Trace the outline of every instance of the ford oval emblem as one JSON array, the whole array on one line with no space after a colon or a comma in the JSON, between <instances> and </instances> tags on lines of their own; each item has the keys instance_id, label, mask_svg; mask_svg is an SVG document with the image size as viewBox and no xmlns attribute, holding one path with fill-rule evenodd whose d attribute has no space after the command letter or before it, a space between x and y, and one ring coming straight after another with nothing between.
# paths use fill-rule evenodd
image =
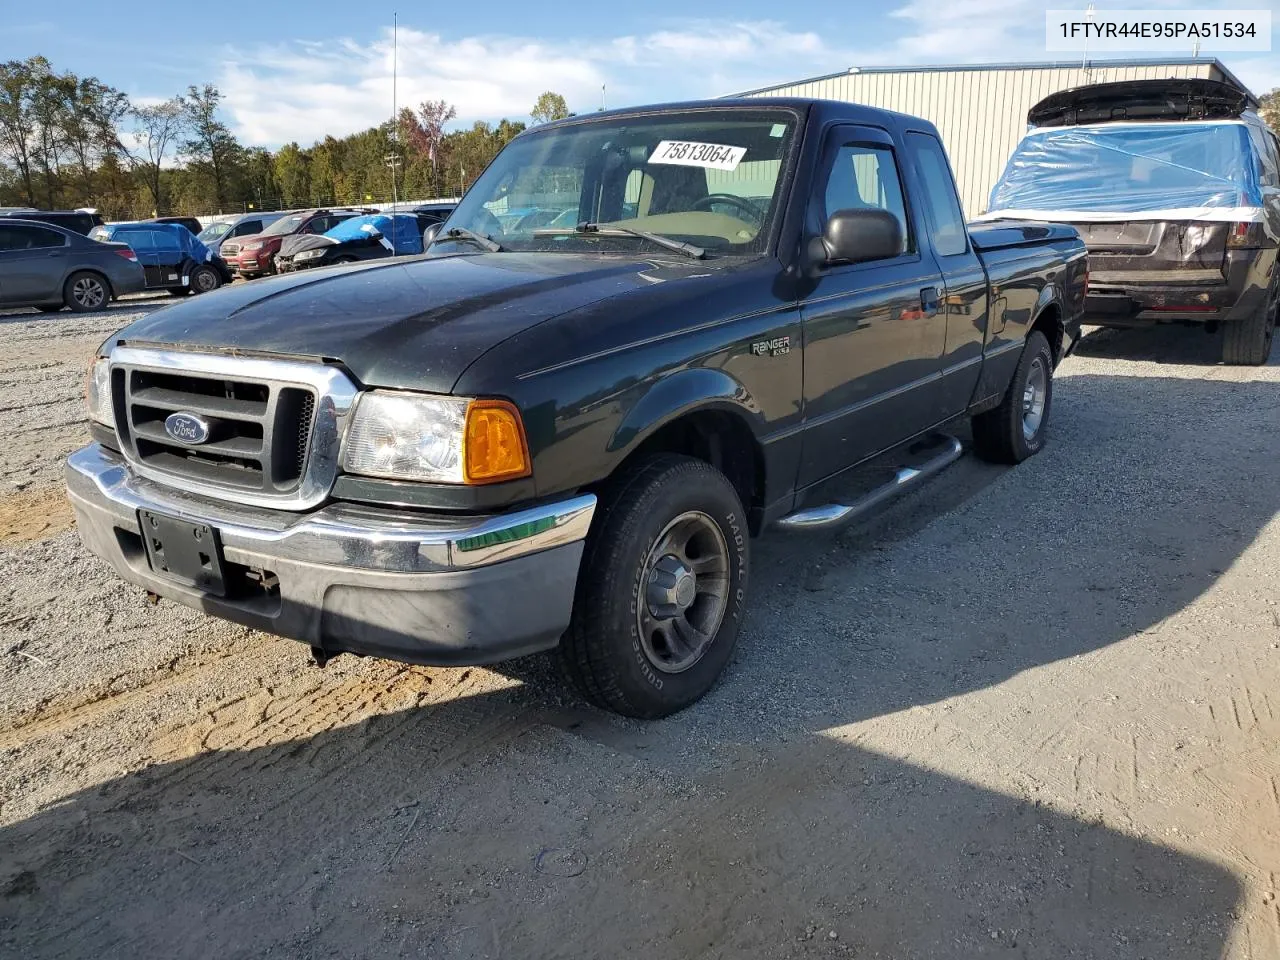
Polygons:
<instances>
[{"instance_id":1,"label":"ford oval emblem","mask_svg":"<svg viewBox=\"0 0 1280 960\"><path fill-rule=\"evenodd\" d=\"M208 440L210 433L210 425L204 418L192 413L180 411L170 414L165 421L165 430L168 435L180 443L188 445L198 445Z\"/></svg>"}]
</instances>

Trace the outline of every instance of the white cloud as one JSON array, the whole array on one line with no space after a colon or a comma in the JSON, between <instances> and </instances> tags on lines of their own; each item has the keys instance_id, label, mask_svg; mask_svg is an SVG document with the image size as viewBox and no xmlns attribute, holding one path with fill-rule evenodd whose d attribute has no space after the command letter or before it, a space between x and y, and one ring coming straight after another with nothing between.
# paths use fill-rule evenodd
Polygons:
<instances>
[{"instance_id":1,"label":"white cloud","mask_svg":"<svg viewBox=\"0 0 1280 960\"><path fill-rule=\"evenodd\" d=\"M604 84L609 105L677 98L709 97L850 65L849 54L833 48L812 32L796 32L772 22L715 23L698 21L640 36L550 42L520 37L484 36L453 38L409 28L399 30L396 100L401 107L441 98L456 106L459 124L505 117L524 120L538 95L547 89L562 93L574 111L588 112L599 107ZM230 51L218 82L236 133L247 143L273 146L294 139L305 145L326 134L338 136L375 125L392 112L392 38L389 30L368 45L344 38L326 43L294 43Z\"/></svg>"},{"instance_id":2,"label":"white cloud","mask_svg":"<svg viewBox=\"0 0 1280 960\"><path fill-rule=\"evenodd\" d=\"M642 34L607 37L559 37L554 40L502 35L450 36L403 26L399 31L397 101L402 107L442 98L458 108L456 126L506 117L523 121L539 93L551 89L564 95L573 111L590 112L601 104L601 85L606 85L608 106L714 96L861 66L1063 59L1044 52L1044 9L1084 5L1060 0L907 0L878 18L873 41L856 16L850 19L844 36L861 39L847 45L827 34L774 21L687 20ZM341 136L379 123L392 114L392 34L388 28L370 43L346 39L266 45L228 50L219 82L235 132L249 144L275 146L293 139L305 145L325 135ZM1261 93L1280 83L1280 69L1269 56L1223 57L1251 88ZM1165 6L1203 5L1203 0L1164 0Z\"/></svg>"}]
</instances>

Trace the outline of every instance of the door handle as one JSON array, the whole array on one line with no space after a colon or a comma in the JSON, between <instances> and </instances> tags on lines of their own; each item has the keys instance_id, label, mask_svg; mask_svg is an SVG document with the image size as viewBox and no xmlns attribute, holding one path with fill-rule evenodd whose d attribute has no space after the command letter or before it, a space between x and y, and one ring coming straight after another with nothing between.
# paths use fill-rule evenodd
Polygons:
<instances>
[{"instance_id":1,"label":"door handle","mask_svg":"<svg viewBox=\"0 0 1280 960\"><path fill-rule=\"evenodd\" d=\"M927 287L920 290L920 304L922 312L925 317L930 317L937 314L939 307L939 296L936 287Z\"/></svg>"}]
</instances>

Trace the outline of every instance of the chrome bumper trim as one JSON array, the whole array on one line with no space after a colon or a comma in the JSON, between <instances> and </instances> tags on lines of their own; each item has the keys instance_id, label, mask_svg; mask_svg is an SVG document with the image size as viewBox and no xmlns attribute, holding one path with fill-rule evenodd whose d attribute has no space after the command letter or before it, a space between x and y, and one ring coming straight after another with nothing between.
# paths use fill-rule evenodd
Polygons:
<instances>
[{"instance_id":1,"label":"chrome bumper trim","mask_svg":"<svg viewBox=\"0 0 1280 960\"><path fill-rule=\"evenodd\" d=\"M137 510L146 509L217 527L227 560L253 566L277 558L296 562L357 568L393 573L413 573L468 569L501 562L585 539L597 501L591 494L504 514L481 517L453 518L340 503L306 514L210 499L156 483L134 473L121 457L94 443L69 456L65 471L69 497L76 507L109 512L122 530L138 532Z\"/></svg>"}]
</instances>

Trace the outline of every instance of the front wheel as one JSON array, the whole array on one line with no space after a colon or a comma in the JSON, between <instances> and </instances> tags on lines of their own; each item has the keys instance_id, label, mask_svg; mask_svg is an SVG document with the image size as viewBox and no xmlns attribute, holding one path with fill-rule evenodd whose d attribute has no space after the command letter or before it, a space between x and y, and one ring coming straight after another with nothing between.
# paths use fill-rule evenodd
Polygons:
<instances>
[{"instance_id":1,"label":"front wheel","mask_svg":"<svg viewBox=\"0 0 1280 960\"><path fill-rule=\"evenodd\" d=\"M189 284L192 293L197 294L209 292L217 289L222 285L221 277L212 267L202 266L195 269L190 276Z\"/></svg>"},{"instance_id":2,"label":"front wheel","mask_svg":"<svg viewBox=\"0 0 1280 960\"><path fill-rule=\"evenodd\" d=\"M597 705L631 717L656 718L672 714L701 698L716 682L730 658L744 614L749 562L748 530L743 506L728 479L708 463L683 456L659 455L644 461L603 495L582 559L572 621L557 654L566 673L586 698Z\"/></svg>"},{"instance_id":3,"label":"front wheel","mask_svg":"<svg viewBox=\"0 0 1280 960\"><path fill-rule=\"evenodd\" d=\"M1032 331L1028 336L1018 365L1003 400L999 406L974 417L972 422L975 451L982 458L992 462L1018 464L1043 449L1053 395L1053 358L1047 339L1038 331Z\"/></svg>"}]
</instances>

